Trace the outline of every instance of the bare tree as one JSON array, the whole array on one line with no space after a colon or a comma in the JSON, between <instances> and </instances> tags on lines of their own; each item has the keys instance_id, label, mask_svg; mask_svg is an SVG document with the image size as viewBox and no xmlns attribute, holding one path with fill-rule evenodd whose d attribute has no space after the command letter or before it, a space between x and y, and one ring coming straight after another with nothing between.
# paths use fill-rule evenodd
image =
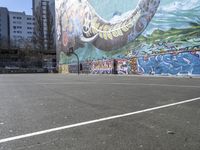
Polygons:
<instances>
[{"instance_id":1,"label":"bare tree","mask_svg":"<svg viewBox=\"0 0 200 150\"><path fill-rule=\"evenodd\" d=\"M33 43L35 44L35 48L41 50L53 50L55 48L54 39L54 23L53 16L50 9L49 3L48 2L45 9L44 6L40 5L37 7L34 16L35 20L35 24L33 38ZM45 11L47 12L44 12Z\"/></svg>"},{"instance_id":2,"label":"bare tree","mask_svg":"<svg viewBox=\"0 0 200 150\"><path fill-rule=\"evenodd\" d=\"M47 34L46 32L47 36L46 34L47 40L47 49L49 50L53 50L55 48L54 43L54 30L55 32L54 27L54 22L53 18L49 5L45 6L47 7L46 10L47 24Z\"/></svg>"},{"instance_id":3,"label":"bare tree","mask_svg":"<svg viewBox=\"0 0 200 150\"><path fill-rule=\"evenodd\" d=\"M35 49L44 50L45 43L44 40L44 33L43 18L42 13L43 9L42 11L42 6L38 6L36 9L34 16L35 20L34 25L33 40L34 46L35 44Z\"/></svg>"},{"instance_id":4,"label":"bare tree","mask_svg":"<svg viewBox=\"0 0 200 150\"><path fill-rule=\"evenodd\" d=\"M11 38L13 39L10 39L10 48L13 49L17 49L21 46L19 46L20 42L20 39L15 38Z\"/></svg>"},{"instance_id":5,"label":"bare tree","mask_svg":"<svg viewBox=\"0 0 200 150\"><path fill-rule=\"evenodd\" d=\"M19 48L19 59L21 62L21 67L23 68L40 67L41 69L42 65L42 54L40 50L38 49L36 50L34 49L32 41L31 41L28 39L21 39L20 41L23 46Z\"/></svg>"},{"instance_id":6,"label":"bare tree","mask_svg":"<svg viewBox=\"0 0 200 150\"><path fill-rule=\"evenodd\" d=\"M9 48L9 42L8 38L7 38L3 36L3 37L0 38L0 48L7 49Z\"/></svg>"}]
</instances>

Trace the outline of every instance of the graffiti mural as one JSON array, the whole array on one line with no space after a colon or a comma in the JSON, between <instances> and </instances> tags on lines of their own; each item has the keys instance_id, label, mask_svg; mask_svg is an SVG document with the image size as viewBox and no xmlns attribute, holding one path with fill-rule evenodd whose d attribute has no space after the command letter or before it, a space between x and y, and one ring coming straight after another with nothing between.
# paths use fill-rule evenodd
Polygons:
<instances>
[{"instance_id":1,"label":"graffiti mural","mask_svg":"<svg viewBox=\"0 0 200 150\"><path fill-rule=\"evenodd\" d=\"M87 74L91 73L91 68L92 62L86 61L88 62L81 62L82 66L82 70L80 70L80 73L84 73ZM77 64L70 64L69 67L69 73L78 73L78 68Z\"/></svg>"},{"instance_id":2,"label":"graffiti mural","mask_svg":"<svg viewBox=\"0 0 200 150\"><path fill-rule=\"evenodd\" d=\"M170 75L196 75L200 74L200 51L190 51L192 52L188 52L172 53L159 55L153 56L146 56L138 58L138 73L145 74L151 74Z\"/></svg>"},{"instance_id":3,"label":"graffiti mural","mask_svg":"<svg viewBox=\"0 0 200 150\"><path fill-rule=\"evenodd\" d=\"M138 37L145 29L149 23L156 12L160 2L160 0L140 0L137 5L136 8L131 11L127 12L120 17L116 18L117 17L113 18L109 21L107 21L101 17L99 15L91 5L88 0L60 0L57 5L58 18L58 25L58 37L62 42L63 48L69 48L69 45L74 47L79 48L78 42L83 43L90 43L99 49L104 50L112 50L117 49L123 46L129 42L127 41L132 41ZM59 24L61 21L62 25L60 27Z\"/></svg>"},{"instance_id":4,"label":"graffiti mural","mask_svg":"<svg viewBox=\"0 0 200 150\"><path fill-rule=\"evenodd\" d=\"M59 73L65 74L69 73L69 70L68 65L64 64L66 65L59 65Z\"/></svg>"},{"instance_id":5,"label":"graffiti mural","mask_svg":"<svg viewBox=\"0 0 200 150\"><path fill-rule=\"evenodd\" d=\"M56 6L56 20L57 42L57 57L60 64L67 64L76 63L76 58L72 56L70 57L65 54L68 51L69 47L74 47L76 53L78 54L80 61L85 62L101 60L128 60L130 65L128 73L141 74L150 72L160 74L171 74L175 75L184 72L195 74L196 71L188 71L184 70L185 66L184 62L187 58L191 58L191 61L198 61L198 59L192 59L190 51L194 51L197 53L200 46L200 0L167 0L163 1L157 0L80 0L58 0L55 2ZM150 63L157 65L156 61L150 62L149 60L154 58L163 61L162 64L169 63L171 67L170 70L175 67L172 72L167 71L170 67L162 67L161 71L155 70L158 66L154 66L150 69ZM172 53L177 53L177 59L181 61L179 64L183 69L181 72L177 67L177 63L176 59L168 59ZM189 63L191 69L196 70L196 65L198 62ZM179 59L182 58L183 62ZM160 57L164 57L161 60ZM121 74L123 71L119 71Z\"/></svg>"},{"instance_id":6,"label":"graffiti mural","mask_svg":"<svg viewBox=\"0 0 200 150\"><path fill-rule=\"evenodd\" d=\"M136 57L132 57L130 60L131 72L130 73L134 74L138 74L137 60L137 58Z\"/></svg>"},{"instance_id":7,"label":"graffiti mural","mask_svg":"<svg viewBox=\"0 0 200 150\"><path fill-rule=\"evenodd\" d=\"M117 74L130 74L131 72L131 70L130 61L126 59L121 59L117 60Z\"/></svg>"},{"instance_id":8,"label":"graffiti mural","mask_svg":"<svg viewBox=\"0 0 200 150\"><path fill-rule=\"evenodd\" d=\"M92 74L112 74L113 70L113 61L111 60L102 60L100 61L94 61L92 62L91 71Z\"/></svg>"}]
</instances>

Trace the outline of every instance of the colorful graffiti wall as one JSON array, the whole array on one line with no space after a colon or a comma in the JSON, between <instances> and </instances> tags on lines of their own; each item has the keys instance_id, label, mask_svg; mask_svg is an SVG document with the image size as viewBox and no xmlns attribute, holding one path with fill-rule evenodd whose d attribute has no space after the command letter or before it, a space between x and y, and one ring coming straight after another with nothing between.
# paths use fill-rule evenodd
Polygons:
<instances>
[{"instance_id":1,"label":"colorful graffiti wall","mask_svg":"<svg viewBox=\"0 0 200 150\"><path fill-rule=\"evenodd\" d=\"M91 65L91 73L94 74L112 74L113 72L113 61L111 60L102 60L100 61L93 61Z\"/></svg>"},{"instance_id":2,"label":"colorful graffiti wall","mask_svg":"<svg viewBox=\"0 0 200 150\"><path fill-rule=\"evenodd\" d=\"M149 74L172 75L199 75L200 73L200 51L193 51L189 52L172 53L157 55L151 56L147 56L139 57L137 61L138 69L138 73L141 74Z\"/></svg>"},{"instance_id":3,"label":"colorful graffiti wall","mask_svg":"<svg viewBox=\"0 0 200 150\"><path fill-rule=\"evenodd\" d=\"M130 60L124 59L120 59L116 60L117 62L117 74L131 74L131 71Z\"/></svg>"},{"instance_id":4,"label":"colorful graffiti wall","mask_svg":"<svg viewBox=\"0 0 200 150\"><path fill-rule=\"evenodd\" d=\"M59 73L66 74L70 73L69 72L69 69L67 68L69 68L67 64L63 64L65 65L59 65Z\"/></svg>"},{"instance_id":5,"label":"colorful graffiti wall","mask_svg":"<svg viewBox=\"0 0 200 150\"><path fill-rule=\"evenodd\" d=\"M74 48L80 59L80 61L87 64L90 73L106 73L103 68L98 69L99 66L94 63L103 63L114 59L118 60L118 65L117 72L120 74L150 74L148 73L163 75L177 75L181 74L200 75L199 55L200 43L200 0L113 0L56 0L56 20L57 42L57 58L60 64L73 64L77 62L76 57L72 56L70 57L66 55L67 52L70 47ZM112 73L112 69L108 69L107 73ZM86 62L92 62L95 64L89 64Z\"/></svg>"}]
</instances>

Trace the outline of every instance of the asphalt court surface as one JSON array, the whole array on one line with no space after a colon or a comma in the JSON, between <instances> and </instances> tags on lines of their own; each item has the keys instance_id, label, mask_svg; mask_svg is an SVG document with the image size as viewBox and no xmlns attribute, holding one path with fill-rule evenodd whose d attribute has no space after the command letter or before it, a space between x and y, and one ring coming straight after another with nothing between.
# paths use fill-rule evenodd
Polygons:
<instances>
[{"instance_id":1,"label":"asphalt court surface","mask_svg":"<svg viewBox=\"0 0 200 150\"><path fill-rule=\"evenodd\" d=\"M182 78L160 77L125 76L103 75L79 75L43 74L26 74L8 75L2 74L0 77L0 150L138 150L200 150L200 78ZM54 131L46 132L50 129L55 129L59 129ZM119 116L110 120L109 118L113 116ZM168 105L175 104L168 107L159 107ZM119 115L133 113L133 114L122 116ZM76 126L68 127L71 125L78 125ZM63 127L67 127L66 129L60 129ZM27 134L31 134L30 136L26 137ZM41 134L35 134L41 131ZM89 122L95 120L97 122Z\"/></svg>"}]
</instances>

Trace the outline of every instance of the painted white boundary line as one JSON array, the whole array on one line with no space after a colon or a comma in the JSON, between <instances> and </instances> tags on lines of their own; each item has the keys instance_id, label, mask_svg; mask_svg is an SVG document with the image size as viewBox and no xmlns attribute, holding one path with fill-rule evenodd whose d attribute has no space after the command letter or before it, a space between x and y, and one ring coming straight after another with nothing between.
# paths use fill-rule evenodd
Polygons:
<instances>
[{"instance_id":1,"label":"painted white boundary line","mask_svg":"<svg viewBox=\"0 0 200 150\"><path fill-rule=\"evenodd\" d=\"M181 85L165 84L154 84L148 83L150 84L140 83L120 83L114 82L106 83L100 82L102 83L92 82L67 82L65 83L38 83L36 84L43 85L59 85L57 84L62 85L69 85L74 84L72 85L86 84L88 85L93 84L108 85L131 85L136 86L134 85L139 86L156 86L169 87L173 87L188 88L200 88L200 86L196 85L197 86L193 85Z\"/></svg>"},{"instance_id":2,"label":"painted white boundary line","mask_svg":"<svg viewBox=\"0 0 200 150\"><path fill-rule=\"evenodd\" d=\"M182 87L185 88L183 87L192 88L200 88L200 86L186 85L180 85L166 84L154 84L148 83L150 84L140 83L110 83L111 84L116 85L114 84L119 85L133 85L144 86L142 85L147 86L156 86L171 87ZM104 84L110 84L108 83L106 83Z\"/></svg>"},{"instance_id":3,"label":"painted white boundary line","mask_svg":"<svg viewBox=\"0 0 200 150\"><path fill-rule=\"evenodd\" d=\"M45 130L31 133L26 134L12 137L7 138L3 139L0 139L0 144L12 141L26 138L40 135L49 133L54 132L71 128L87 125L96 123L106 121L115 119L129 116L142 113L156 110L164 108L170 107L187 103L200 100L200 97L199 97L191 99L187 100L186 100L179 102L169 104L156 107L146 109L138 111L127 113L119 115L103 118L98 119L84 122L79 123L70 125L63 126L55 128Z\"/></svg>"}]
</instances>

